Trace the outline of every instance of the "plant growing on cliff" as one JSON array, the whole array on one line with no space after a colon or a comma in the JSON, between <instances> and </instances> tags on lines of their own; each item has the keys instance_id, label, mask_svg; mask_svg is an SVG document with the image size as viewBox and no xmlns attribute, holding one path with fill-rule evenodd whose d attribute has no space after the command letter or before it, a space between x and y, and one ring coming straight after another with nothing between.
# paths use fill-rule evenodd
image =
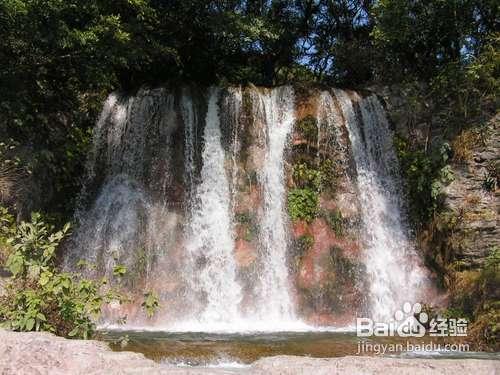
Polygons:
<instances>
[{"instance_id":1,"label":"plant growing on cliff","mask_svg":"<svg viewBox=\"0 0 500 375\"><path fill-rule=\"evenodd\" d=\"M0 298L0 322L3 327L18 331L48 331L63 336L76 337L85 339L91 336L95 329L94 321L99 315L103 304L112 300L120 299L118 295L112 291L102 292L102 287L106 284L106 280L95 281L86 279L77 274L61 272L56 268L55 259L56 251L63 239L69 235L70 225L66 224L61 230L55 231L53 227L45 223L40 214L33 214L30 222L22 222L16 229L14 235L8 238L7 242L11 247L11 252L5 265L12 274L11 282L7 286L5 295Z\"/></svg>"},{"instance_id":2,"label":"plant growing on cliff","mask_svg":"<svg viewBox=\"0 0 500 375\"><path fill-rule=\"evenodd\" d=\"M324 214L325 218L329 225L331 229L335 232L337 236L343 236L344 232L344 219L341 211L337 209L331 212L325 212Z\"/></svg>"},{"instance_id":3,"label":"plant growing on cliff","mask_svg":"<svg viewBox=\"0 0 500 375\"><path fill-rule=\"evenodd\" d=\"M298 244L300 252L303 253L311 248L314 244L314 238L312 235L306 234L298 238Z\"/></svg>"},{"instance_id":4,"label":"plant growing on cliff","mask_svg":"<svg viewBox=\"0 0 500 375\"><path fill-rule=\"evenodd\" d=\"M491 348L498 351L499 347L498 336L500 332L500 305L498 287L500 284L500 247L493 247L485 261L484 266L480 273L474 290L472 294L479 301L474 305L476 308L474 314L474 322L471 328L471 336L476 339L480 347L485 344Z\"/></svg>"},{"instance_id":5,"label":"plant growing on cliff","mask_svg":"<svg viewBox=\"0 0 500 375\"><path fill-rule=\"evenodd\" d=\"M320 170L311 168L305 163L299 163L294 165L293 172L293 179L296 185L300 188L310 187L318 191L322 189L324 177Z\"/></svg>"},{"instance_id":6,"label":"plant growing on cliff","mask_svg":"<svg viewBox=\"0 0 500 375\"><path fill-rule=\"evenodd\" d=\"M144 294L144 299L141 305L145 311L148 317L151 318L159 307L159 301L158 297L156 293L152 291L148 291L148 292Z\"/></svg>"},{"instance_id":7,"label":"plant growing on cliff","mask_svg":"<svg viewBox=\"0 0 500 375\"><path fill-rule=\"evenodd\" d=\"M293 189L289 192L288 197L288 209L290 216L293 220L304 220L310 222L317 216L318 206L318 193L308 188L302 189Z\"/></svg>"},{"instance_id":8,"label":"plant growing on cliff","mask_svg":"<svg viewBox=\"0 0 500 375\"><path fill-rule=\"evenodd\" d=\"M310 115L309 115L301 119L296 122L295 127L309 143L316 143L318 139L318 127L316 118Z\"/></svg>"},{"instance_id":9,"label":"plant growing on cliff","mask_svg":"<svg viewBox=\"0 0 500 375\"><path fill-rule=\"evenodd\" d=\"M235 214L235 219L237 223L241 226L242 232L242 238L246 241L252 241L256 237L258 230L258 225L254 216L249 212L243 212Z\"/></svg>"}]
</instances>

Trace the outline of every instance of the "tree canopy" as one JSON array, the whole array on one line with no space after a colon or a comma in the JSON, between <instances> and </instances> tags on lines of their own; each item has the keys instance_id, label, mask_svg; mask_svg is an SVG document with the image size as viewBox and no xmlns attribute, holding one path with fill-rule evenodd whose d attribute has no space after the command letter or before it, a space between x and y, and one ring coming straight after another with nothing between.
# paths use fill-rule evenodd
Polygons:
<instances>
[{"instance_id":1,"label":"tree canopy","mask_svg":"<svg viewBox=\"0 0 500 375\"><path fill-rule=\"evenodd\" d=\"M431 81L451 64L463 67L475 60L488 45L499 28L498 2L491 0L228 0L207 1L190 0L3 0L0 4L0 86L2 90L0 101L0 130L6 139L11 138L37 157L31 162L34 170L41 171L40 165L47 166L43 173L58 177L52 191L65 197L76 189L75 175L81 171L90 131L104 96L112 90L132 90L144 84L160 84L189 81L204 85L215 84L241 84L274 85L297 82L310 82L353 87L374 83L388 83L414 79Z\"/></svg>"}]
</instances>

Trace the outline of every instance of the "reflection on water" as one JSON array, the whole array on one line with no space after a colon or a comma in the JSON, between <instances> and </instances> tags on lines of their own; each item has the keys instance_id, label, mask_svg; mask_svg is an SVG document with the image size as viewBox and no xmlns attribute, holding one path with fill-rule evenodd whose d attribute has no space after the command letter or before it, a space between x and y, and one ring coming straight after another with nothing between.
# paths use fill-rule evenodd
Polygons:
<instances>
[{"instance_id":1,"label":"reflection on water","mask_svg":"<svg viewBox=\"0 0 500 375\"><path fill-rule=\"evenodd\" d=\"M124 350L143 353L147 357L159 362L191 366L205 366L214 365L228 367L237 367L243 364L248 364L262 357L281 355L294 355L316 357L337 357L351 355L359 355L358 351L361 343L382 344L388 345L397 343L406 344L406 339L395 337L357 338L354 332L291 332L247 334L181 333L130 331L113 331L109 332L101 332L100 339L109 342L113 350L120 351ZM404 357L463 358L479 358L500 359L499 354L495 353L447 352L401 352L385 354L392 356ZM445 343L434 338L411 338L409 343L418 344L427 343L431 341ZM129 342L124 347L120 344L125 336ZM446 338L446 343L451 343L450 338ZM368 352L361 355L376 355Z\"/></svg>"}]
</instances>

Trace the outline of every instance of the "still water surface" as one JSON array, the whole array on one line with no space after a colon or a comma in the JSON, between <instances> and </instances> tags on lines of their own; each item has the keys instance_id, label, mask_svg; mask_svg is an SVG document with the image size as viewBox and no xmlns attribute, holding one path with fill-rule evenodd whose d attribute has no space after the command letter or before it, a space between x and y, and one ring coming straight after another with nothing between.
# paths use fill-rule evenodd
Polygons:
<instances>
[{"instance_id":1,"label":"still water surface","mask_svg":"<svg viewBox=\"0 0 500 375\"><path fill-rule=\"evenodd\" d=\"M110 343L113 350L120 351L124 350L142 353L147 357L159 362L173 364L193 366L207 366L226 363L234 366L249 364L262 357L281 355L294 355L316 357L337 357L351 355L360 355L359 350L363 347L371 347L371 351L365 352L361 355L377 355L376 348L381 349L382 345L401 344L406 349L406 339L396 337L380 338L358 338L354 332L284 332L241 334L226 334L191 332L187 333L154 332L149 331L109 331L100 333L100 339ZM464 358L500 359L500 353L434 351L430 352L398 350L383 355L401 357ZM437 343L436 338L412 338L409 342L415 345L421 345L432 341ZM439 342L453 343L446 337L446 341Z\"/></svg>"}]
</instances>

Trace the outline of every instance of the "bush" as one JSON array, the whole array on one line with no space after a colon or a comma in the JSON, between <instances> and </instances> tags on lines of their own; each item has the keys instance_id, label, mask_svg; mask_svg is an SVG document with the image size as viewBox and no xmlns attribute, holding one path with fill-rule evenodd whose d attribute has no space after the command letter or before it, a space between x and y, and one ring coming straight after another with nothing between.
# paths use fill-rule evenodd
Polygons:
<instances>
[{"instance_id":1,"label":"bush","mask_svg":"<svg viewBox=\"0 0 500 375\"><path fill-rule=\"evenodd\" d=\"M111 291L102 292L103 287L106 283L105 279L98 281L85 279L81 275L58 271L55 264L55 254L62 240L69 235L70 225L66 224L63 229L55 232L53 227L45 223L40 214L33 214L30 222L22 222L16 229L14 235L5 241L11 246L11 251L6 263L6 267L12 274L12 279L6 290L6 295L0 297L0 323L2 327L18 331L48 331L63 336L75 337L87 339L95 332L95 319L99 316L103 304L121 298L117 294Z\"/></svg>"},{"instance_id":2,"label":"bush","mask_svg":"<svg viewBox=\"0 0 500 375\"><path fill-rule=\"evenodd\" d=\"M16 233L15 221L14 216L4 207L0 206L0 266L5 263L11 251L11 247L8 242L8 238L12 237Z\"/></svg>"},{"instance_id":3,"label":"bush","mask_svg":"<svg viewBox=\"0 0 500 375\"><path fill-rule=\"evenodd\" d=\"M410 206L410 212L412 221L417 225L422 225L428 221L440 206L442 199L442 189L454 179L453 173L448 163L451 152L450 146L445 142L438 148L429 153L424 152L423 150L413 149L407 140L400 137L395 137L395 143L396 151L401 164L402 173L405 179Z\"/></svg>"},{"instance_id":4,"label":"bush","mask_svg":"<svg viewBox=\"0 0 500 375\"><path fill-rule=\"evenodd\" d=\"M142 307L145 311L148 317L151 318L159 307L159 301L158 297L156 293L152 291L149 291L144 294L144 299L141 305Z\"/></svg>"},{"instance_id":5,"label":"bush","mask_svg":"<svg viewBox=\"0 0 500 375\"><path fill-rule=\"evenodd\" d=\"M310 222L316 217L318 209L318 193L308 188L304 189L293 189L289 192L288 197L288 209L292 220L304 220Z\"/></svg>"},{"instance_id":6,"label":"bush","mask_svg":"<svg viewBox=\"0 0 500 375\"><path fill-rule=\"evenodd\" d=\"M314 237L308 234L305 234L298 238L298 245L301 253L303 253L311 248L314 244Z\"/></svg>"},{"instance_id":7,"label":"bush","mask_svg":"<svg viewBox=\"0 0 500 375\"><path fill-rule=\"evenodd\" d=\"M303 136L308 142L315 144L318 139L318 127L316 118L310 115L309 115L299 120L295 123L295 127Z\"/></svg>"},{"instance_id":8,"label":"bush","mask_svg":"<svg viewBox=\"0 0 500 375\"><path fill-rule=\"evenodd\" d=\"M451 304L443 315L446 317L467 317L471 322L470 332L469 337L479 350L491 349L498 350L498 337L500 330L500 304L498 301L498 286L500 282L500 251L498 247L490 249L490 253L486 260L481 270L467 270L453 274L454 282L451 291Z\"/></svg>"},{"instance_id":9,"label":"bush","mask_svg":"<svg viewBox=\"0 0 500 375\"><path fill-rule=\"evenodd\" d=\"M325 218L330 227L335 233L339 237L344 235L345 228L343 227L345 226L344 219L340 210L334 210L336 211L329 212L325 212L324 215Z\"/></svg>"},{"instance_id":10,"label":"bush","mask_svg":"<svg viewBox=\"0 0 500 375\"><path fill-rule=\"evenodd\" d=\"M303 188L309 187L318 191L322 191L324 177L320 171L309 167L306 163L299 163L294 165L293 172L293 179L295 183L298 187Z\"/></svg>"}]
</instances>

